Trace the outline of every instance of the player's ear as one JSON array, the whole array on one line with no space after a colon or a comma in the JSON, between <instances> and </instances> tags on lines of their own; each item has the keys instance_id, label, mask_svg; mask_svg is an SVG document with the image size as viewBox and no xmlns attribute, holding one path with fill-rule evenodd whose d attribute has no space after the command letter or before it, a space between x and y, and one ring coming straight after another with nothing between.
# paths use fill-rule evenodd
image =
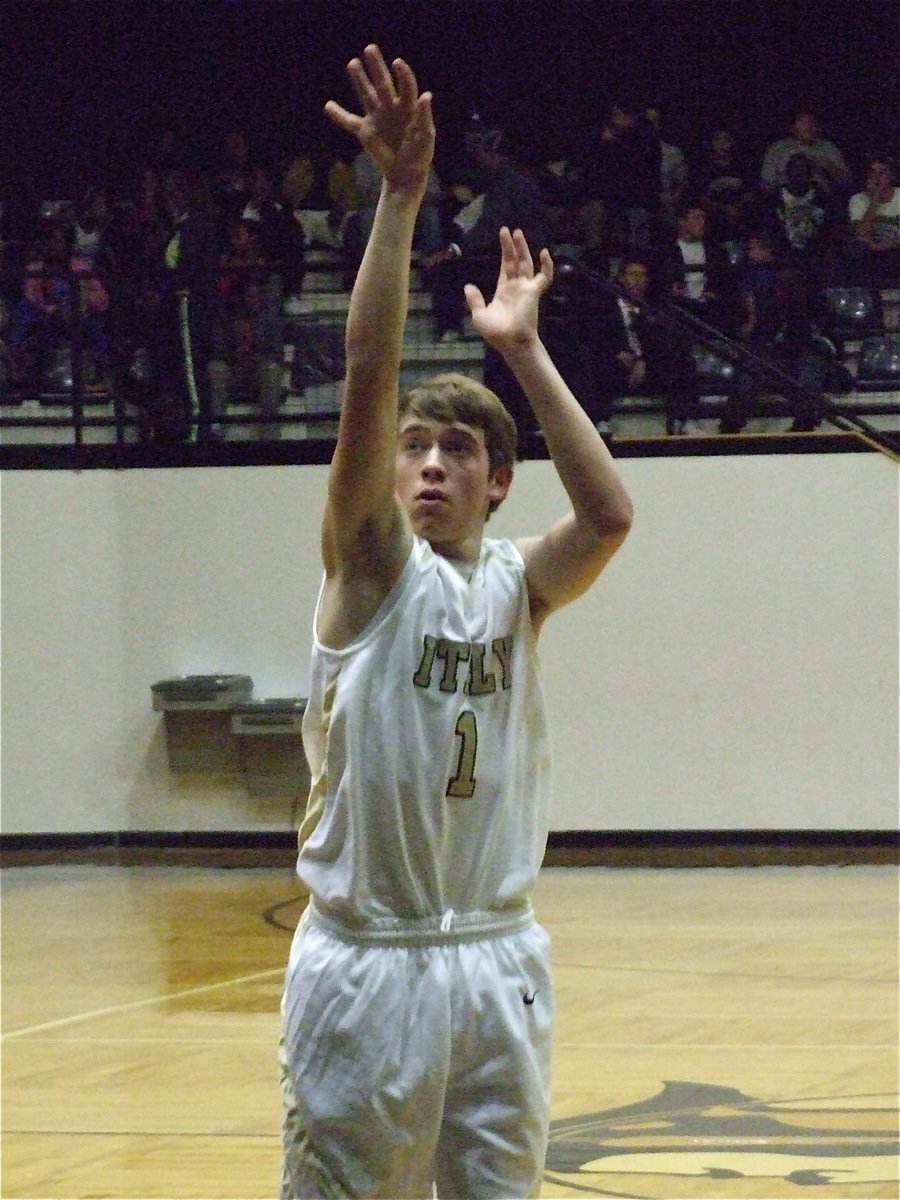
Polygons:
<instances>
[{"instance_id":1,"label":"player's ear","mask_svg":"<svg viewBox=\"0 0 900 1200\"><path fill-rule=\"evenodd\" d=\"M490 502L495 505L500 503L506 497L513 478L513 469L511 465L503 463L497 466L492 473L488 483L488 497Z\"/></svg>"}]
</instances>

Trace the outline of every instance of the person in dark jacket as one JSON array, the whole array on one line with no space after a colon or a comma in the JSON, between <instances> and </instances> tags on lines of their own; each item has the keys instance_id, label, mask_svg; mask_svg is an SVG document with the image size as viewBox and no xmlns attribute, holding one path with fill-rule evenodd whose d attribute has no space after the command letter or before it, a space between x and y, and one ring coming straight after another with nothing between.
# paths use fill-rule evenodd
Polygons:
<instances>
[{"instance_id":1,"label":"person in dark jacket","mask_svg":"<svg viewBox=\"0 0 900 1200\"><path fill-rule=\"evenodd\" d=\"M499 233L501 228L520 229L535 253L548 245L547 216L539 185L512 160L505 150L503 132L477 116L472 119L464 138L468 169L467 182L472 199L455 215L447 247L420 260L431 288L436 337L445 343L460 338L466 309L463 286L473 284L486 295L492 296L499 268ZM498 395L516 421L522 449L536 429L534 416L521 388L500 356L488 344L485 349L483 382Z\"/></svg>"},{"instance_id":2,"label":"person in dark jacket","mask_svg":"<svg viewBox=\"0 0 900 1200\"><path fill-rule=\"evenodd\" d=\"M741 310L739 341L754 357L741 365L724 407L719 428L720 433L739 433L754 413L758 395L767 388L766 377L753 369L754 360L771 364L779 373L779 379L795 380L795 386L781 386L794 418L788 432L808 432L817 428L822 418L822 410L816 399L817 394L828 388L837 365L835 352L828 342L817 336L810 315L802 274L779 263L776 253L776 242L764 229L747 238L746 263L739 275L738 288Z\"/></svg>"},{"instance_id":3,"label":"person in dark jacket","mask_svg":"<svg viewBox=\"0 0 900 1200\"><path fill-rule=\"evenodd\" d=\"M655 272L661 297L675 304L714 327L728 333L735 332L738 322L738 306L733 270L723 247L709 235L707 213L704 204L689 198L678 207L676 235L662 243L656 255L657 267Z\"/></svg>"},{"instance_id":4,"label":"person in dark jacket","mask_svg":"<svg viewBox=\"0 0 900 1200\"><path fill-rule=\"evenodd\" d=\"M602 434L609 434L612 411L616 398L629 395L662 396L664 403L667 435L693 434L698 385L695 366L688 343L655 318L646 302L652 279L648 263L633 254L624 256L617 271L616 290L581 284L573 301L569 333L572 351L561 360L561 369L571 386L577 383L583 406Z\"/></svg>"},{"instance_id":5,"label":"person in dark jacket","mask_svg":"<svg viewBox=\"0 0 900 1200\"><path fill-rule=\"evenodd\" d=\"M209 368L219 314L220 243L215 224L203 207L198 177L186 170L173 172L166 180L164 190L166 209L171 222L159 266L160 288L152 344L162 420L155 423L157 440L178 441L188 440L195 413L197 420L197 441L206 442L218 435L213 428Z\"/></svg>"},{"instance_id":6,"label":"person in dark jacket","mask_svg":"<svg viewBox=\"0 0 900 1200\"><path fill-rule=\"evenodd\" d=\"M659 219L662 185L662 152L660 134L638 101L624 95L613 103L597 144L588 158L586 186L590 198L603 203L610 223L623 241L626 252L647 256L657 237L655 226Z\"/></svg>"}]
</instances>

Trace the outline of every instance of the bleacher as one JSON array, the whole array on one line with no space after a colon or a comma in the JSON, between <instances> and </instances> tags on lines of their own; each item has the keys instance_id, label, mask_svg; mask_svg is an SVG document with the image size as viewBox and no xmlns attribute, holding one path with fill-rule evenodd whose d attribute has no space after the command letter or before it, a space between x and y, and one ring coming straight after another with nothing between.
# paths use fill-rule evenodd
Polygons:
<instances>
[{"instance_id":1,"label":"bleacher","mask_svg":"<svg viewBox=\"0 0 900 1200\"><path fill-rule=\"evenodd\" d=\"M225 442L330 440L336 432L343 373L343 335L349 299L345 269L337 251L314 247L307 252L303 293L285 303L282 400L277 421L263 427L250 396L233 395L223 422ZM0 446L134 445L140 441L137 412L103 385L84 385L80 401L74 396L71 368L62 363L57 373L59 384L28 395L0 388ZM481 378L483 359L482 340L470 333L451 343L437 342L432 334L431 299L418 268L413 267L401 382L404 386L425 375L451 370ZM834 340L852 382L849 389L831 396L839 412L863 418L874 430L900 437L900 394L890 379L863 379L860 374L861 355L872 329L857 337L851 327ZM621 443L664 438L663 399L643 396L619 398L612 416L612 437ZM761 395L757 412L739 437L785 432L792 419L785 399L774 391ZM724 397L721 383L707 361L696 426L700 436L716 435ZM891 335L893 363L900 361L900 292L900 288L880 291L880 332ZM835 433L826 420L820 432Z\"/></svg>"}]
</instances>

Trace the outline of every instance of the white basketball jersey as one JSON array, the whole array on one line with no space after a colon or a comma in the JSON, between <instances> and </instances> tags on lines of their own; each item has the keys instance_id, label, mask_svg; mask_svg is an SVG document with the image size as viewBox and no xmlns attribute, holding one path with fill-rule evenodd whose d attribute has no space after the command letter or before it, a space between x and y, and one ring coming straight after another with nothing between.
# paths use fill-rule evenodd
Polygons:
<instances>
[{"instance_id":1,"label":"white basketball jersey","mask_svg":"<svg viewBox=\"0 0 900 1200\"><path fill-rule=\"evenodd\" d=\"M312 778L308 810L300 832L299 874L322 910L354 925L393 918L410 919L515 909L526 902L544 854L549 804L549 738L522 557L512 541L486 539L470 581L418 537L400 577L363 634L344 650L323 647L314 632L310 694L302 732Z\"/></svg>"}]
</instances>

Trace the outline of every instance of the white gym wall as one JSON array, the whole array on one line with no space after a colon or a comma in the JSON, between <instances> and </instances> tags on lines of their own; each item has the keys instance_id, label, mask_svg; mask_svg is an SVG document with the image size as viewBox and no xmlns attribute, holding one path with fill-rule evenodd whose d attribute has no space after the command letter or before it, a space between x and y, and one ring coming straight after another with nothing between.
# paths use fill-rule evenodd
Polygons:
<instances>
[{"instance_id":1,"label":"white gym wall","mask_svg":"<svg viewBox=\"0 0 900 1200\"><path fill-rule=\"evenodd\" d=\"M637 509L633 533L594 590L546 625L540 641L556 752L554 830L893 830L897 814L897 478L895 465L876 453L832 455L641 458L619 462ZM311 615L319 581L318 532L325 480L324 466L68 472L5 471L2 480L2 828L4 833L285 829L290 809L283 802L249 798L240 776L172 775L168 770L161 714L151 710L151 684L178 674L237 673L252 675L258 698L302 694L306 689ZM520 463L512 494L487 527L492 535L530 533L546 527L562 510L564 496L549 463Z\"/></svg>"}]
</instances>

